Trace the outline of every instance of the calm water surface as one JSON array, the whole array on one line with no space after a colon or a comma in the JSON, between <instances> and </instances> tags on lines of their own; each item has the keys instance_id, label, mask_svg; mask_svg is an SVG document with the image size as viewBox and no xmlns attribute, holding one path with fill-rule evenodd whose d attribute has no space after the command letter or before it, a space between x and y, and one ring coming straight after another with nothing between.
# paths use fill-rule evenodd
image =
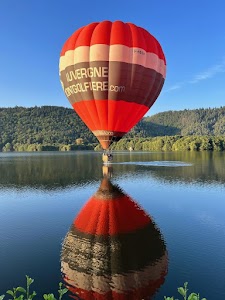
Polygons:
<instances>
[{"instance_id":1,"label":"calm water surface","mask_svg":"<svg viewBox=\"0 0 225 300\"><path fill-rule=\"evenodd\" d=\"M178 297L177 287L188 280L190 289L198 292L209 300L225 300L225 153L150 153L134 152L115 153L112 168L112 176L109 180L103 181L101 157L100 153L87 152L47 153L0 153L0 295L13 286L25 285L25 274L35 279L33 288L40 295L46 292L56 292L59 281L65 280L78 299L93 299L98 293L107 295L128 294L124 299L163 299L164 295ZM107 296L100 299L112 299Z\"/></svg>"}]
</instances>

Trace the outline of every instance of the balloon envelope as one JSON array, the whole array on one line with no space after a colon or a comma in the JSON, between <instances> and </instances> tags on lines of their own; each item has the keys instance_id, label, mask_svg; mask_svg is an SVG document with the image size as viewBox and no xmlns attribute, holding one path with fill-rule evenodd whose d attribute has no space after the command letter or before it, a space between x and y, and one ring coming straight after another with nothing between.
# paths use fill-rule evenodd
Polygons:
<instances>
[{"instance_id":1,"label":"balloon envelope","mask_svg":"<svg viewBox=\"0 0 225 300\"><path fill-rule=\"evenodd\" d=\"M60 56L59 68L61 84L66 95L74 109L80 117L98 139L102 145L103 149L107 149L113 141L117 141L133 127L145 114L153 104L157 98L162 88L165 79L166 67L165 57L159 42L148 32L142 28L130 23L104 21L90 24L79 29L72 34L63 46Z\"/></svg>"}]
</instances>

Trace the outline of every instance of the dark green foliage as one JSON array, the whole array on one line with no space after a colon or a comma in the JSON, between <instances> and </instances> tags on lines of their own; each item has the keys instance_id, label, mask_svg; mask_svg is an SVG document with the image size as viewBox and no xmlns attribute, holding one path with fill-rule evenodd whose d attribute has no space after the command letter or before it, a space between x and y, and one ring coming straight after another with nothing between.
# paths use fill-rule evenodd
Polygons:
<instances>
[{"instance_id":1,"label":"dark green foliage","mask_svg":"<svg viewBox=\"0 0 225 300\"><path fill-rule=\"evenodd\" d=\"M144 138L140 138L134 139L124 138L117 142L112 145L112 150L129 150L132 144L132 149L136 151L225 151L225 136L216 137L214 136L184 136L186 137L178 136L158 136L160 137ZM96 147L96 150L100 150L100 147Z\"/></svg>"},{"instance_id":2,"label":"dark green foliage","mask_svg":"<svg viewBox=\"0 0 225 300\"><path fill-rule=\"evenodd\" d=\"M184 136L191 135L212 135L219 136L225 134L225 106L224 107L209 109L184 110L182 111L170 111L157 114L153 116L144 118L144 121L155 125L152 127L153 133L153 137L155 134L155 128L158 133L157 136L164 135L180 135Z\"/></svg>"},{"instance_id":3,"label":"dark green foliage","mask_svg":"<svg viewBox=\"0 0 225 300\"><path fill-rule=\"evenodd\" d=\"M101 148L96 138L92 133L80 119L73 109L53 106L44 106L29 108L20 107L8 108L0 108L0 151L53 151L90 150L96 147L100 150ZM225 107L215 109L204 109L177 111L171 111L157 114L151 117L145 117L119 142L111 147L116 150L128 150L131 148L138 151L156 151L160 150L165 151L187 150L196 151L212 150L221 151L225 150Z\"/></svg>"},{"instance_id":4,"label":"dark green foliage","mask_svg":"<svg viewBox=\"0 0 225 300\"><path fill-rule=\"evenodd\" d=\"M25 107L4 108L0 108L0 151L42 151L57 150L64 145L76 145L76 139L81 138L84 140L83 148L90 149L90 144L94 144L97 145L98 141L91 132L72 109L60 107L48 106L42 106L44 107L23 108Z\"/></svg>"}]
</instances>

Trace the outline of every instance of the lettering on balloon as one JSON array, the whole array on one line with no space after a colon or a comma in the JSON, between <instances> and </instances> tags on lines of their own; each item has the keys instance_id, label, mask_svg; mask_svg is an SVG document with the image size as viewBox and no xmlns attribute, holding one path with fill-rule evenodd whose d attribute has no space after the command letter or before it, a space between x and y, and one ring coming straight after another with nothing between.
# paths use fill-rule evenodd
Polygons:
<instances>
[{"instance_id":1,"label":"lettering on balloon","mask_svg":"<svg viewBox=\"0 0 225 300\"><path fill-rule=\"evenodd\" d=\"M66 88L65 89L66 96L69 97L70 95L82 92L87 92L88 90L93 91L107 91L108 89L108 81L106 81L100 82L102 81L96 82L96 81L94 82L87 82L74 84Z\"/></svg>"},{"instance_id":2,"label":"lettering on balloon","mask_svg":"<svg viewBox=\"0 0 225 300\"><path fill-rule=\"evenodd\" d=\"M91 67L87 68L80 68L70 72L66 73L66 76L67 82L74 80L76 80L84 78L102 77L108 77L108 67Z\"/></svg>"},{"instance_id":3,"label":"lettering on balloon","mask_svg":"<svg viewBox=\"0 0 225 300\"><path fill-rule=\"evenodd\" d=\"M117 93L120 92L125 92L125 85L119 85L109 84L108 79L109 75L109 71L107 66L97 66L95 67L89 67L87 68L83 67L72 70L67 71L65 74L65 78L68 84L66 87L64 84L64 91L67 97L75 94L84 92L95 91L99 92L100 91L104 92L108 91Z\"/></svg>"},{"instance_id":4,"label":"lettering on balloon","mask_svg":"<svg viewBox=\"0 0 225 300\"><path fill-rule=\"evenodd\" d=\"M145 51L144 51L141 49L133 49L133 53L138 54L145 55L146 54Z\"/></svg>"}]
</instances>

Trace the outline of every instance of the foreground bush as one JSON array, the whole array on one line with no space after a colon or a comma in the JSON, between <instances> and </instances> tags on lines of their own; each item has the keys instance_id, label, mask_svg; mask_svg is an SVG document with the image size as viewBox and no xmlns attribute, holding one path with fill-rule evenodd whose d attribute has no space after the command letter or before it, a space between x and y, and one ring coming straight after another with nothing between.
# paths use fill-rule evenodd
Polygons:
<instances>
[{"instance_id":1,"label":"foreground bush","mask_svg":"<svg viewBox=\"0 0 225 300\"><path fill-rule=\"evenodd\" d=\"M11 296L8 300L31 300L37 295L35 291L31 292L30 290L30 286L34 281L35 280L26 275L26 288L21 287L13 288L12 290L8 290L6 293ZM200 295L195 293L190 293L188 296L188 291L187 287L188 283L186 282L183 287L179 287L178 290L179 294L182 295L184 300L208 300L205 298L200 299ZM50 293L51 294L44 294L43 297L44 300L62 300L63 295L67 293L68 289L62 287L62 283L59 283L58 295L57 299L54 294ZM172 297L166 297L165 295L164 300L179 300ZM0 300L3 300L5 297L5 295L0 295Z\"/></svg>"},{"instance_id":2,"label":"foreground bush","mask_svg":"<svg viewBox=\"0 0 225 300\"><path fill-rule=\"evenodd\" d=\"M208 300L205 298L200 298L200 295L196 293L190 293L188 296L188 291L187 287L188 283L186 282L185 282L183 287L179 287L178 290L179 294L183 297L184 300ZM179 300L172 297L164 297L164 300Z\"/></svg>"},{"instance_id":3,"label":"foreground bush","mask_svg":"<svg viewBox=\"0 0 225 300\"><path fill-rule=\"evenodd\" d=\"M22 287L13 288L12 290L7 290L9 291L5 292L11 296L9 299L10 300L31 300L37 295L35 291L31 292L30 290L30 286L34 281L35 280L26 275L26 289ZM68 289L64 288L62 288L62 283L59 283L58 296L58 298L56 298L54 294L44 294L43 297L44 300L61 300L63 295L66 293L67 293ZM0 298L0 300L3 300L5 297L5 295L1 295Z\"/></svg>"}]
</instances>

